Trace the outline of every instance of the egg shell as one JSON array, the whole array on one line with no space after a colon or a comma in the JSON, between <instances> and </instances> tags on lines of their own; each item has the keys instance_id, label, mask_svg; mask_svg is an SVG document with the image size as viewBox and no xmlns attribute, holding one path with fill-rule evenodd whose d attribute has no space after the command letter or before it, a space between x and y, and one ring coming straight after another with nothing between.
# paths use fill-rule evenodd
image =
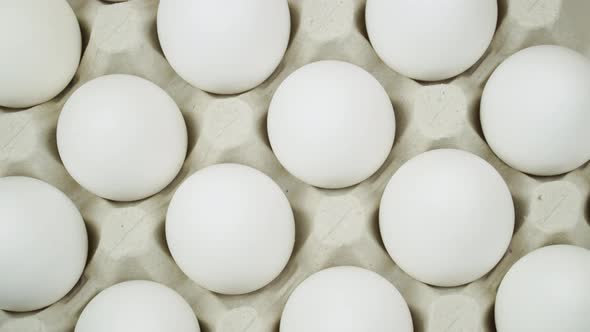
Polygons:
<instances>
[{"instance_id":1,"label":"egg shell","mask_svg":"<svg viewBox=\"0 0 590 332\"><path fill-rule=\"evenodd\" d=\"M471 153L453 149L441 149L425 152L411 159L399 168L387 185L381 201L379 212L380 232L387 251L399 267L415 279L431 285L449 287L469 283L485 275L498 263L507 249L513 233L515 216L514 206L509 189L500 174L486 161Z\"/></svg>"},{"instance_id":2,"label":"egg shell","mask_svg":"<svg viewBox=\"0 0 590 332\"><path fill-rule=\"evenodd\" d=\"M349 266L341 266L326 269L312 275L299 284L289 297L282 314L280 325L280 332L324 332L328 331L351 332L361 331L382 332L413 332L413 324L409 309L404 299L397 289L388 281L376 273L365 269Z\"/></svg>"},{"instance_id":3,"label":"egg shell","mask_svg":"<svg viewBox=\"0 0 590 332\"><path fill-rule=\"evenodd\" d=\"M480 111L481 125L487 142L497 156L510 166L526 173L543 176L556 175L570 171L586 163L590 158L590 131L587 126L590 122L590 60L575 51L560 46L548 45L541 45L524 49L509 57L498 66L486 84L482 95Z\"/></svg>"},{"instance_id":4,"label":"egg shell","mask_svg":"<svg viewBox=\"0 0 590 332\"><path fill-rule=\"evenodd\" d=\"M287 0L218 0L214 1L204 0L161 0L158 7L157 26L159 41L168 61L177 73L190 84L205 91L220 94L231 94L240 93L255 87L267 79L278 66L287 48L290 34L290 14Z\"/></svg>"},{"instance_id":5,"label":"egg shell","mask_svg":"<svg viewBox=\"0 0 590 332\"><path fill-rule=\"evenodd\" d=\"M33 178L18 176L0 177L0 309L20 312L41 309L61 299L73 288L82 274L86 263L88 246L88 242L85 224L80 213L72 201L63 193L56 188L42 181Z\"/></svg>"},{"instance_id":6,"label":"egg shell","mask_svg":"<svg viewBox=\"0 0 590 332\"><path fill-rule=\"evenodd\" d=\"M200 332L199 323L192 309L182 296L166 286L152 281L134 280L120 283L103 290L91 300L82 312L77 322L74 332Z\"/></svg>"},{"instance_id":7,"label":"egg shell","mask_svg":"<svg viewBox=\"0 0 590 332\"><path fill-rule=\"evenodd\" d=\"M276 278L286 265L293 249L295 237L294 217L289 202L279 186L270 178L258 170L240 164L218 164L199 170L183 182L174 195L168 209L165 226L167 243L174 260L185 274L202 287L218 293L234 295L247 293L260 289Z\"/></svg>"},{"instance_id":8,"label":"egg shell","mask_svg":"<svg viewBox=\"0 0 590 332\"><path fill-rule=\"evenodd\" d=\"M2 0L0 4L0 44L2 48L0 55L0 105L12 108L21 108L33 106L47 101L55 97L66 87L73 77L78 67L81 54L81 32L75 13L66 0Z\"/></svg>"},{"instance_id":9,"label":"egg shell","mask_svg":"<svg viewBox=\"0 0 590 332\"><path fill-rule=\"evenodd\" d=\"M497 0L422 0L418 1L396 0L367 0L365 15L366 27L371 44L381 59L390 67L401 74L418 80L435 81L446 79L460 74L476 63L488 47L495 32L498 13Z\"/></svg>"},{"instance_id":10,"label":"egg shell","mask_svg":"<svg viewBox=\"0 0 590 332\"><path fill-rule=\"evenodd\" d=\"M510 269L500 284L496 298L495 309L495 318L497 332L520 332L524 331L547 332L573 332L590 331L590 251L584 248L570 245L553 245L535 250L518 260Z\"/></svg>"},{"instance_id":11,"label":"egg shell","mask_svg":"<svg viewBox=\"0 0 590 332\"><path fill-rule=\"evenodd\" d=\"M71 176L87 190L101 197L117 201L134 201L150 196L160 191L170 183L180 171L186 155L187 147L187 130L182 114L172 98L154 83L136 76L116 74L99 77L86 83L73 93L64 106L60 115L57 126L57 145L62 162Z\"/></svg>"},{"instance_id":12,"label":"egg shell","mask_svg":"<svg viewBox=\"0 0 590 332\"><path fill-rule=\"evenodd\" d=\"M280 163L292 174L299 179L311 185L324 188L341 188L354 185L366 179L378 170L389 155L395 139L395 116L392 104L385 90L375 78L358 66L342 61L325 60L305 65L294 72L284 80L274 94L268 111L267 126L270 144Z\"/></svg>"}]
</instances>

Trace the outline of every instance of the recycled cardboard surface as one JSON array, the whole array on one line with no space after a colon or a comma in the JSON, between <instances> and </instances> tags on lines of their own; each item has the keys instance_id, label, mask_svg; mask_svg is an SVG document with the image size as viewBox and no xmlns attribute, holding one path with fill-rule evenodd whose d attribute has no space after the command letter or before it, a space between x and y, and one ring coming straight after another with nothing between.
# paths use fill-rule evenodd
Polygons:
<instances>
[{"instance_id":1,"label":"recycled cardboard surface","mask_svg":"<svg viewBox=\"0 0 590 332\"><path fill-rule=\"evenodd\" d=\"M392 282L403 294L411 309L416 332L493 331L493 307L496 290L504 274L517 259L536 248L552 243L570 243L590 248L590 166L586 165L566 175L553 177L532 177L512 169L498 159L485 143L479 123L479 101L484 84L495 67L508 56L525 47L540 44L557 44L573 48L590 57L590 0L500 0L499 25L492 44L482 59L464 74L444 82L430 83L416 82L392 71L379 60L368 41L364 25L364 0L291 0L292 36L286 55L276 72L261 86L240 95L226 96L211 95L192 87L176 75L163 56L156 34L155 16L158 2L154 0L135 0L113 4L96 0L69 0L80 21L85 47L80 67L73 81L64 92L51 101L29 109L16 110L0 109L0 176L23 175L39 178L64 191L76 204L84 217L89 235L89 255L87 267L79 283L65 298L45 309L29 313L11 313L0 311L0 332L44 331L48 332L73 331L76 320L85 305L102 289L124 280L147 279L163 283L178 291L192 306L204 332L277 332L282 309L291 291L310 274L330 266L353 265L374 270ZM387 181L402 163L424 151L443 146L468 150L489 161L507 181L514 199L517 217L515 233L508 252L495 269L483 278L465 286L445 289L428 286L412 279L397 267L386 253L379 235L377 219L379 201ZM281 275L263 290L241 296L223 296L205 290L185 277L171 258L164 237L165 212L174 191L187 176L206 166L223 162L235 162L252 166L271 176L283 189L290 201L296 217L297 240L291 260ZM94 196L79 186L68 174L60 161L56 146L55 133L58 114L69 95L85 81L110 73L134 74L153 81L170 94L182 110L189 133L189 147L186 161L179 175L165 190L147 199L130 203L116 203ZM396 140L389 158L377 173L357 186L340 190L321 190L300 182L282 168L271 151L266 133L266 112L274 90L287 75L307 63L326 59L339 59L359 65L374 75L386 89L394 106L397 122Z\"/></svg>"}]
</instances>

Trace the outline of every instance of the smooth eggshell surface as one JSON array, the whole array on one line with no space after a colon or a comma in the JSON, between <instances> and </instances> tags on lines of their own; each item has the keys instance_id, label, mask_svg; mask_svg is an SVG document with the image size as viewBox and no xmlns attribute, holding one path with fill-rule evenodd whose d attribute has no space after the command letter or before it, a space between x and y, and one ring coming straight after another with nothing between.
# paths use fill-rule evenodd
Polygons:
<instances>
[{"instance_id":1,"label":"smooth eggshell surface","mask_svg":"<svg viewBox=\"0 0 590 332\"><path fill-rule=\"evenodd\" d=\"M86 228L81 215L71 200L55 187L36 179L25 177L0 177L0 309L12 311L29 311L43 308L61 299L74 287L81 275L86 263L88 246Z\"/></svg>"},{"instance_id":2,"label":"smooth eggshell surface","mask_svg":"<svg viewBox=\"0 0 590 332\"><path fill-rule=\"evenodd\" d=\"M362 68L349 63L338 61L319 61L299 68L284 80L274 94L268 112L267 126L270 143L275 154L279 161L289 172L302 181L314 186L325 188L342 188L356 184L366 179L379 169L390 153L395 138L395 117L393 107L387 93L377 80Z\"/></svg>"},{"instance_id":3,"label":"smooth eggshell surface","mask_svg":"<svg viewBox=\"0 0 590 332\"><path fill-rule=\"evenodd\" d=\"M0 4L0 45L2 49L0 53L0 106L16 108L28 107L45 102L53 98L65 88L74 76L79 64L81 53L81 34L77 19L72 9L66 0L2 0Z\"/></svg>"},{"instance_id":4,"label":"smooth eggshell surface","mask_svg":"<svg viewBox=\"0 0 590 332\"><path fill-rule=\"evenodd\" d=\"M405 300L396 288L388 281L374 272L356 267L342 266L323 270L312 275L302 282L293 292L290 296L283 311L280 324L280 332L325 332L329 331L348 332L366 331L377 332L413 332L413 325L411 315Z\"/></svg>"},{"instance_id":5,"label":"smooth eggshell surface","mask_svg":"<svg viewBox=\"0 0 590 332\"><path fill-rule=\"evenodd\" d=\"M166 238L172 256L183 272L199 285L214 292L225 294L242 294L254 291L268 284L283 270L289 259L294 245L295 233L294 217L289 202L279 186L270 178L258 170L238 164L218 164L200 170L184 181L173 196L166 217Z\"/></svg>"},{"instance_id":6,"label":"smooth eggshell surface","mask_svg":"<svg viewBox=\"0 0 590 332\"><path fill-rule=\"evenodd\" d=\"M498 11L497 0L422 0L418 1L398 0L367 0L365 13L367 31L372 45L379 56L389 67L404 75L418 80L433 81L446 79L460 74L476 63L488 47L495 33Z\"/></svg>"},{"instance_id":7,"label":"smooth eggshell surface","mask_svg":"<svg viewBox=\"0 0 590 332\"><path fill-rule=\"evenodd\" d=\"M158 8L157 27L160 44L169 63L180 76L195 87L212 93L225 94L239 93L254 88L267 79L278 66L287 48L290 34L290 15L287 0L161 0Z\"/></svg>"},{"instance_id":8,"label":"smooth eggshell surface","mask_svg":"<svg viewBox=\"0 0 590 332\"><path fill-rule=\"evenodd\" d=\"M488 144L499 157L510 166L526 173L544 176L555 175L571 171L590 160L590 131L587 127L590 123L590 61L582 55L572 50L559 46L544 45L527 48L507 58L494 72L486 84L481 101L480 116L483 131Z\"/></svg>"},{"instance_id":9,"label":"smooth eggshell surface","mask_svg":"<svg viewBox=\"0 0 590 332\"><path fill-rule=\"evenodd\" d=\"M173 290L161 284L151 281L135 280L120 283L105 289L92 299L82 312L76 325L74 332L200 332L199 324L191 307L180 295Z\"/></svg>"},{"instance_id":10,"label":"smooth eggshell surface","mask_svg":"<svg viewBox=\"0 0 590 332\"><path fill-rule=\"evenodd\" d=\"M117 201L133 201L153 195L168 185L178 173L185 159L187 148L187 130L182 114L170 96L156 85L144 79L129 75L106 75L88 82L75 91L66 103L60 115L57 127L57 143L61 159L71 176L87 190L101 197Z\"/></svg>"},{"instance_id":11,"label":"smooth eggshell surface","mask_svg":"<svg viewBox=\"0 0 590 332\"><path fill-rule=\"evenodd\" d=\"M397 265L415 279L436 286L456 286L471 282L483 276L495 266L507 250L513 232L515 216L513 201L508 187L498 172L484 160L473 154L460 150L442 149L425 152L409 160L395 173L387 185L381 201L379 218L381 235L387 250Z\"/></svg>"},{"instance_id":12,"label":"smooth eggshell surface","mask_svg":"<svg viewBox=\"0 0 590 332\"><path fill-rule=\"evenodd\" d=\"M584 248L570 245L554 245L535 250L528 254L515 263L504 277L498 290L495 307L495 318L497 332L522 332L526 331L545 332L575 332L590 331L590 251Z\"/></svg>"}]
</instances>

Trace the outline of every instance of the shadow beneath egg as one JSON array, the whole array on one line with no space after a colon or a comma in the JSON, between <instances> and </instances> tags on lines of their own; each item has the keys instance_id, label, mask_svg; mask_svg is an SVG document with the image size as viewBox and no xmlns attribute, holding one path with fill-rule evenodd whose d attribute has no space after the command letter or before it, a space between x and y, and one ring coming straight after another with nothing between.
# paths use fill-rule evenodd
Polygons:
<instances>
[{"instance_id":1,"label":"shadow beneath egg","mask_svg":"<svg viewBox=\"0 0 590 332\"><path fill-rule=\"evenodd\" d=\"M486 141L485 137L481 123L480 113L481 99L481 94L477 97L470 100L467 105L468 115L468 124L477 134L484 142Z\"/></svg>"},{"instance_id":2,"label":"shadow beneath egg","mask_svg":"<svg viewBox=\"0 0 590 332\"><path fill-rule=\"evenodd\" d=\"M309 227L312 223L308 221L304 223L305 215L302 211L297 208L292 208L294 217L295 225L295 239L293 249L290 257L295 257L299 253L305 242L309 238L311 234L311 227Z\"/></svg>"},{"instance_id":3,"label":"shadow beneath egg","mask_svg":"<svg viewBox=\"0 0 590 332\"><path fill-rule=\"evenodd\" d=\"M276 322L275 322L272 327L272 331L275 332L279 332L280 330L280 320Z\"/></svg>"},{"instance_id":4,"label":"shadow beneath egg","mask_svg":"<svg viewBox=\"0 0 590 332\"><path fill-rule=\"evenodd\" d=\"M49 129L47 136L45 140L43 140L43 143L45 151L49 152L49 153L53 160L62 165L63 167L63 163L59 154L59 149L58 151L57 143L56 130L57 130L56 126L53 126L53 127Z\"/></svg>"},{"instance_id":5,"label":"shadow beneath egg","mask_svg":"<svg viewBox=\"0 0 590 332\"><path fill-rule=\"evenodd\" d=\"M392 104L394 110L395 122L395 126L394 147L400 140L400 139L404 134L408 127L409 121L410 116L409 115L412 111L412 106L406 105L400 101L396 100L390 94L390 100ZM389 155L388 160L393 156Z\"/></svg>"},{"instance_id":6,"label":"shadow beneath egg","mask_svg":"<svg viewBox=\"0 0 590 332\"><path fill-rule=\"evenodd\" d=\"M268 129L267 124L268 118L266 113L259 122L258 127L258 135L262 140L267 147L272 150L268 133Z\"/></svg>"},{"instance_id":7,"label":"shadow beneath egg","mask_svg":"<svg viewBox=\"0 0 590 332\"><path fill-rule=\"evenodd\" d=\"M386 250L382 236L381 236L379 220L379 212L380 208L378 207L373 213L370 219L371 220L369 229L371 234L372 238L374 238L381 248L386 252Z\"/></svg>"},{"instance_id":8,"label":"shadow beneath egg","mask_svg":"<svg viewBox=\"0 0 590 332\"><path fill-rule=\"evenodd\" d=\"M499 0L498 3L498 16L496 30L497 33L499 29L502 24L506 19L508 17L509 1L511 0Z\"/></svg>"},{"instance_id":9,"label":"shadow beneath egg","mask_svg":"<svg viewBox=\"0 0 590 332\"><path fill-rule=\"evenodd\" d=\"M290 48L299 31L301 18L300 9L295 5L294 1L293 1L289 3L290 20L291 22L290 27L291 27L290 31L290 35L288 44L287 49Z\"/></svg>"},{"instance_id":10,"label":"shadow beneath egg","mask_svg":"<svg viewBox=\"0 0 590 332\"><path fill-rule=\"evenodd\" d=\"M422 332L426 331L426 326L425 321L426 323L428 317L420 314L419 312L419 308L418 306L410 305L408 303L408 308L409 308L412 321L414 330L414 332Z\"/></svg>"},{"instance_id":11,"label":"shadow beneath egg","mask_svg":"<svg viewBox=\"0 0 590 332\"><path fill-rule=\"evenodd\" d=\"M5 312L9 319L13 318L14 319L24 319L31 316L34 316L41 312L49 307L50 306L47 307L32 311L20 312L5 310L1 310Z\"/></svg>"},{"instance_id":12,"label":"shadow beneath egg","mask_svg":"<svg viewBox=\"0 0 590 332\"><path fill-rule=\"evenodd\" d=\"M173 259L171 252L167 243L165 227L166 223L166 217L164 217L155 229L154 236L155 241L165 254L172 259Z\"/></svg>"},{"instance_id":13,"label":"shadow beneath egg","mask_svg":"<svg viewBox=\"0 0 590 332\"><path fill-rule=\"evenodd\" d=\"M100 232L98 227L96 225L99 223L96 221L88 218L84 218L88 241L88 252L87 256L86 267L90 264L94 256L97 251L100 241Z\"/></svg>"},{"instance_id":14,"label":"shadow beneath egg","mask_svg":"<svg viewBox=\"0 0 590 332\"><path fill-rule=\"evenodd\" d=\"M354 20L357 30L366 40L370 41L366 27L366 4L367 3L363 2L355 13Z\"/></svg>"},{"instance_id":15,"label":"shadow beneath egg","mask_svg":"<svg viewBox=\"0 0 590 332\"><path fill-rule=\"evenodd\" d=\"M495 326L495 322L494 305L492 304L487 310L484 314L484 321L483 323L490 331L495 332L497 331ZM497 290L494 290L494 295L496 291Z\"/></svg>"},{"instance_id":16,"label":"shadow beneath egg","mask_svg":"<svg viewBox=\"0 0 590 332\"><path fill-rule=\"evenodd\" d=\"M512 195L512 199L514 204L514 214L515 212L514 229L513 234L516 234L520 228L524 223L527 215L529 215L530 211L530 203L525 200L527 199L522 198Z\"/></svg>"},{"instance_id":17,"label":"shadow beneath egg","mask_svg":"<svg viewBox=\"0 0 590 332\"><path fill-rule=\"evenodd\" d=\"M198 131L199 133L199 126L197 118L195 113L190 110L182 110L181 108L181 113L183 117L186 126L187 132L187 149L184 164L186 162L191 154L194 150L198 142L199 138Z\"/></svg>"},{"instance_id":18,"label":"shadow beneath egg","mask_svg":"<svg viewBox=\"0 0 590 332\"><path fill-rule=\"evenodd\" d=\"M165 55L161 46L159 39L157 25L157 10L156 8L156 13L154 17L154 20L150 20L149 23L148 39L149 43L152 47L155 50L161 55L165 58Z\"/></svg>"},{"instance_id":19,"label":"shadow beneath egg","mask_svg":"<svg viewBox=\"0 0 590 332\"><path fill-rule=\"evenodd\" d=\"M16 108L14 107L0 106L0 114L5 113L14 113L31 109L32 108L36 106L34 105L35 106L28 107Z\"/></svg>"}]
</instances>

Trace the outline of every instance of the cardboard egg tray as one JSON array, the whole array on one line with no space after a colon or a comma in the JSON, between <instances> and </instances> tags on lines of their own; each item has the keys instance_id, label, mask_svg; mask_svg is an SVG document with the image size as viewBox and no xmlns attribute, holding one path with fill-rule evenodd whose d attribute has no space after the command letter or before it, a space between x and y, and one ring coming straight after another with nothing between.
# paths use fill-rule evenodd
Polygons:
<instances>
[{"instance_id":1,"label":"cardboard egg tray","mask_svg":"<svg viewBox=\"0 0 590 332\"><path fill-rule=\"evenodd\" d=\"M163 56L157 37L155 20L158 2L154 0L135 0L112 4L95 0L69 0L77 15L83 32L84 52L78 73L66 90L53 100L33 108L20 110L0 109L0 176L23 175L39 178L61 189L75 202L84 217L89 235L89 258L84 274L73 290L58 303L39 311L27 313L0 312L0 332L71 332L82 309L100 290L124 280L147 279L166 284L180 293L192 306L204 332L277 332L283 307L291 291L310 274L327 267L339 265L355 265L374 270L392 282L401 292L410 306L416 332L493 332L493 307L496 290L504 274L518 258L538 247L555 243L570 243L590 248L590 166L585 166L565 175L554 177L532 177L512 169L498 159L485 143L479 123L479 102L483 86L494 68L506 57L525 47L540 44L557 44L573 48L590 57L590 0L500 0L499 24L492 44L482 59L465 73L451 80L427 84L414 81L392 71L379 60L368 41L364 25L364 0L291 0L292 36L284 60L269 80L249 92L231 96L212 95L192 87L176 75ZM453 147L473 152L490 162L505 178L513 195L517 214L515 233L508 252L496 268L486 276L468 285L454 288L435 288L413 280L396 266L386 253L378 231L378 205L385 186L391 176L405 161L424 151L443 147ZM241 296L225 296L211 293L189 280L174 263L167 248L164 235L165 212L172 195L182 180L202 167L221 162L235 162L252 166L271 176L288 196L296 217L296 244L291 260L281 275L263 290ZM149 79L167 91L182 110L189 131L189 149L183 169L171 185L152 197L133 203L116 203L94 196L80 187L66 172L57 153L55 134L58 115L69 95L85 81L110 73L129 73ZM374 75L386 89L394 106L397 122L396 141L388 159L378 172L361 184L343 190L323 190L301 183L283 169L271 151L266 132L266 114L273 92L285 77L304 64L323 59L339 59L359 65Z\"/></svg>"}]
</instances>

